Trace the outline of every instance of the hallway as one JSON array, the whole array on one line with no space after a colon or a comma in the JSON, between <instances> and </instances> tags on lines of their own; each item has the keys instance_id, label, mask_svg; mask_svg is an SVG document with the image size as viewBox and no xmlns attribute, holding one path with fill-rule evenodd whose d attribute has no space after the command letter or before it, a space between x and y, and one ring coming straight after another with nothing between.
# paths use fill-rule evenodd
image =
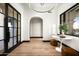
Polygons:
<instances>
[{"instance_id":1,"label":"hallway","mask_svg":"<svg viewBox=\"0 0 79 59\"><path fill-rule=\"evenodd\" d=\"M57 52L56 53L55 47L50 45L50 42L43 42L41 38L31 38L31 41L29 42L25 42L23 43L12 51L8 56L59 56L61 54Z\"/></svg>"}]
</instances>

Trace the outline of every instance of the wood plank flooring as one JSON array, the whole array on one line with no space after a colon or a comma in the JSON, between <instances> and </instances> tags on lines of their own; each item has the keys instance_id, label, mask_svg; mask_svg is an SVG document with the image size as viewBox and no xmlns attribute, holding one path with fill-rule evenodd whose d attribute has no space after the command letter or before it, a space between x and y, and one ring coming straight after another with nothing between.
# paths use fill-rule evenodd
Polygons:
<instances>
[{"instance_id":1,"label":"wood plank flooring","mask_svg":"<svg viewBox=\"0 0 79 59\"><path fill-rule=\"evenodd\" d=\"M23 43L12 51L9 55L8 53L8 56L60 56L61 54L55 50L55 47L50 45L50 42L43 42L42 38L31 38L31 41L29 42L25 42Z\"/></svg>"}]
</instances>

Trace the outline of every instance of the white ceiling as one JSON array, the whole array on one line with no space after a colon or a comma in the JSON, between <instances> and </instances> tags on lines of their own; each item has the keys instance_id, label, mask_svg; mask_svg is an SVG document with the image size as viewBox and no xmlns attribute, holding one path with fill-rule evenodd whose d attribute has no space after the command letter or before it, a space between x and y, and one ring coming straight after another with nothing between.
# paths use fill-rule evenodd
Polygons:
<instances>
[{"instance_id":1,"label":"white ceiling","mask_svg":"<svg viewBox=\"0 0 79 59\"><path fill-rule=\"evenodd\" d=\"M61 6L63 3L44 3L43 7L42 5L41 7L40 3L29 3L31 4L27 3L21 3L21 4L23 7L24 8L30 7L31 8L39 10L46 10L50 9L54 7L54 9L55 9Z\"/></svg>"}]
</instances>

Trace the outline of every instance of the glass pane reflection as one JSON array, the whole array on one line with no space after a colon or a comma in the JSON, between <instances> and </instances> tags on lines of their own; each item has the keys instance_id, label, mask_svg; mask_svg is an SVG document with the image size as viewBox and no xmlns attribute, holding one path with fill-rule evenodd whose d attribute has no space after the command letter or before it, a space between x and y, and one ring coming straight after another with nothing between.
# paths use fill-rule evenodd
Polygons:
<instances>
[{"instance_id":1,"label":"glass pane reflection","mask_svg":"<svg viewBox=\"0 0 79 59\"><path fill-rule=\"evenodd\" d=\"M76 17L74 20L74 21L73 25L74 35L79 35L79 17Z\"/></svg>"},{"instance_id":2,"label":"glass pane reflection","mask_svg":"<svg viewBox=\"0 0 79 59\"><path fill-rule=\"evenodd\" d=\"M17 36L17 30L18 29L14 28L14 36Z\"/></svg>"},{"instance_id":3,"label":"glass pane reflection","mask_svg":"<svg viewBox=\"0 0 79 59\"><path fill-rule=\"evenodd\" d=\"M13 37L13 28L9 28L10 36L11 37Z\"/></svg>"},{"instance_id":4,"label":"glass pane reflection","mask_svg":"<svg viewBox=\"0 0 79 59\"><path fill-rule=\"evenodd\" d=\"M9 16L8 21L8 27L13 27L13 18L10 18Z\"/></svg>"},{"instance_id":5,"label":"glass pane reflection","mask_svg":"<svg viewBox=\"0 0 79 59\"><path fill-rule=\"evenodd\" d=\"M12 47L13 45L13 38L10 38L10 39L8 43L8 49Z\"/></svg>"},{"instance_id":6,"label":"glass pane reflection","mask_svg":"<svg viewBox=\"0 0 79 59\"><path fill-rule=\"evenodd\" d=\"M14 27L17 27L17 20L14 20Z\"/></svg>"},{"instance_id":7,"label":"glass pane reflection","mask_svg":"<svg viewBox=\"0 0 79 59\"><path fill-rule=\"evenodd\" d=\"M14 37L14 45L18 44L17 43L17 39L18 38Z\"/></svg>"},{"instance_id":8,"label":"glass pane reflection","mask_svg":"<svg viewBox=\"0 0 79 59\"><path fill-rule=\"evenodd\" d=\"M9 5L8 8L8 16L13 17L13 10Z\"/></svg>"},{"instance_id":9,"label":"glass pane reflection","mask_svg":"<svg viewBox=\"0 0 79 59\"><path fill-rule=\"evenodd\" d=\"M4 51L4 41L0 41L0 53L3 53Z\"/></svg>"},{"instance_id":10,"label":"glass pane reflection","mask_svg":"<svg viewBox=\"0 0 79 59\"><path fill-rule=\"evenodd\" d=\"M4 39L4 28L2 27L0 27L0 40L3 39Z\"/></svg>"},{"instance_id":11,"label":"glass pane reflection","mask_svg":"<svg viewBox=\"0 0 79 59\"><path fill-rule=\"evenodd\" d=\"M4 15L0 13L0 26L4 26Z\"/></svg>"}]
</instances>

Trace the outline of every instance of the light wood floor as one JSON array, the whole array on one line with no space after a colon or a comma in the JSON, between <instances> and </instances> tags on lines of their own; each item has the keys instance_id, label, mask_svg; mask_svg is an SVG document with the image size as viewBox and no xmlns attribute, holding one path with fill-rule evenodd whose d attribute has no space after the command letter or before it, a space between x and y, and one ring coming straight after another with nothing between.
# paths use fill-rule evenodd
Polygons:
<instances>
[{"instance_id":1,"label":"light wood floor","mask_svg":"<svg viewBox=\"0 0 79 59\"><path fill-rule=\"evenodd\" d=\"M9 55L8 53L8 56L60 56L61 54L55 50L55 47L50 45L50 42L44 42L43 43L42 38L31 38L31 41L29 42L25 42L23 43L12 51Z\"/></svg>"}]
</instances>

